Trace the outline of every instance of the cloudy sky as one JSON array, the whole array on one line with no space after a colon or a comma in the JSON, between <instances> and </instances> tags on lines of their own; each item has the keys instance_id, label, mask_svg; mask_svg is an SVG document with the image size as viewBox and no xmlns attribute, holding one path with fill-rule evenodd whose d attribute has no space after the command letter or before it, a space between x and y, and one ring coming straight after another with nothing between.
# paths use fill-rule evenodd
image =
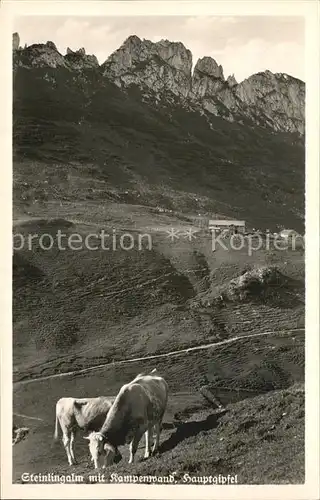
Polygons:
<instances>
[{"instance_id":1,"label":"cloudy sky","mask_svg":"<svg viewBox=\"0 0 320 500\"><path fill-rule=\"evenodd\" d=\"M304 19L300 17L258 16L214 17L210 16L168 17L77 17L29 16L16 18L13 27L20 35L20 45L44 42L52 40L63 55L69 46L73 51L83 46L87 53L96 55L100 63L104 62L111 53L119 47L128 36L133 34L154 41L165 39L182 42L192 52L194 65L199 57L210 56L223 66L225 78L233 72L238 82L254 73L268 69L273 72L284 72L301 79L305 80L304 61Z\"/></svg>"}]
</instances>

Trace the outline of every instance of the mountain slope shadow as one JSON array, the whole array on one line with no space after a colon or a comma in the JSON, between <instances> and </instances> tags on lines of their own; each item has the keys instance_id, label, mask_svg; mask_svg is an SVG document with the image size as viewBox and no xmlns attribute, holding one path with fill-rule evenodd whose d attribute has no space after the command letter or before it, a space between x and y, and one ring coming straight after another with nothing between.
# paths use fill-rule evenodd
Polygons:
<instances>
[{"instance_id":1,"label":"mountain slope shadow","mask_svg":"<svg viewBox=\"0 0 320 500\"><path fill-rule=\"evenodd\" d=\"M201 421L194 421L178 424L176 431L165 441L160 445L159 449L159 453L163 453L171 450L177 446L181 442L190 437L195 436L201 432L213 429L217 427L220 417L225 414L227 410L226 410L208 415L206 419Z\"/></svg>"},{"instance_id":2,"label":"mountain slope shadow","mask_svg":"<svg viewBox=\"0 0 320 500\"><path fill-rule=\"evenodd\" d=\"M23 256L19 255L16 251L13 256L13 286L16 288L23 286L26 284L30 284L30 282L37 282L41 280L46 276L44 272L39 268L26 260Z\"/></svg>"}]
</instances>

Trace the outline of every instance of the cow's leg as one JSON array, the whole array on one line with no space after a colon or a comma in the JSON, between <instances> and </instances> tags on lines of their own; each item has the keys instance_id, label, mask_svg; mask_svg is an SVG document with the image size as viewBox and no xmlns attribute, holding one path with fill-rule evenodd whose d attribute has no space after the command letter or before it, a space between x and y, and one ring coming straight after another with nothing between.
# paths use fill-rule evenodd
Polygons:
<instances>
[{"instance_id":1,"label":"cow's leg","mask_svg":"<svg viewBox=\"0 0 320 500\"><path fill-rule=\"evenodd\" d=\"M157 422L154 426L155 432L155 438L152 450L152 455L156 454L157 450L158 451L160 439L161 426L161 422Z\"/></svg>"},{"instance_id":2,"label":"cow's leg","mask_svg":"<svg viewBox=\"0 0 320 500\"><path fill-rule=\"evenodd\" d=\"M135 434L130 444L130 448L129 446L130 451L129 464L133 463L135 454L137 450L139 442L140 442L141 438L144 433L143 431L138 430Z\"/></svg>"},{"instance_id":3,"label":"cow's leg","mask_svg":"<svg viewBox=\"0 0 320 500\"><path fill-rule=\"evenodd\" d=\"M149 458L151 454L151 443L153 426L149 424L148 428L145 433L145 453L144 458Z\"/></svg>"},{"instance_id":4,"label":"cow's leg","mask_svg":"<svg viewBox=\"0 0 320 500\"><path fill-rule=\"evenodd\" d=\"M72 432L71 430L70 443L70 452L73 463L75 466L77 463L77 461L75 457L74 450L75 431L76 430L73 430Z\"/></svg>"},{"instance_id":5,"label":"cow's leg","mask_svg":"<svg viewBox=\"0 0 320 500\"><path fill-rule=\"evenodd\" d=\"M64 447L67 455L69 465L71 465L73 464L72 457L70 451L70 432L68 431L64 433L63 434L63 439L62 437Z\"/></svg>"}]
</instances>

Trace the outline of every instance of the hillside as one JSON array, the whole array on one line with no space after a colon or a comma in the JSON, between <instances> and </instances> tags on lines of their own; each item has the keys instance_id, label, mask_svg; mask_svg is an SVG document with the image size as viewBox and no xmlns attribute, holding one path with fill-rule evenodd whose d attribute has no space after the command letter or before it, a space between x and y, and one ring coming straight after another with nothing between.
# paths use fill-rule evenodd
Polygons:
<instances>
[{"instance_id":1,"label":"hillside","mask_svg":"<svg viewBox=\"0 0 320 500\"><path fill-rule=\"evenodd\" d=\"M237 475L237 484L296 484L304 482L304 394L301 386L297 385L290 389L278 391L272 394L259 396L232 404L226 412L215 412L198 402L187 407L175 429L167 415L162 436L163 442L160 449L160 455L145 461L141 460L143 445L139 446L137 463L130 467L130 475L134 475L159 477L173 474L175 483L184 484L197 476ZM28 471L59 474L69 474L71 469L61 463L63 459L62 449L57 445L50 451L55 453L54 464L50 470L45 466L39 467L32 456ZM82 449L81 464L72 468L74 474L82 475L84 484L97 482L98 475L87 462L85 440L78 439L77 449ZM49 427L43 435L41 422L29 438L29 449L26 440L14 448L17 463L22 456L28 450L35 446L40 436L51 433ZM106 483L129 474L128 468L122 462L98 473ZM42 464L52 461L52 455L42 455ZM127 459L127 449L124 457Z\"/></svg>"},{"instance_id":2,"label":"hillside","mask_svg":"<svg viewBox=\"0 0 320 500\"><path fill-rule=\"evenodd\" d=\"M39 216L42 210L41 203L57 199L66 201L93 200L104 203L111 201L159 206L207 215L215 213L247 220L253 227L275 230L279 227L293 227L299 231L303 231L304 189L304 140L300 133L280 130L276 133L262 118L258 124L238 110L231 121L194 104L191 98L182 100L170 90L159 100L154 94L147 98L137 82L120 89L104 67L68 66L65 60L70 54L63 57L50 45L41 44L14 51L15 68L14 85L14 195L15 209L21 212L29 211ZM277 99L281 101L284 94L279 86ZM293 101L289 104L304 109L303 99L299 105ZM267 101L266 95L259 106Z\"/></svg>"},{"instance_id":3,"label":"hillside","mask_svg":"<svg viewBox=\"0 0 320 500\"><path fill-rule=\"evenodd\" d=\"M135 465L132 471L163 474L175 470L180 481L183 473L238 473L240 483L296 483L304 481L304 247L277 249L264 245L250 254L247 234L244 247L234 249L228 239L224 248L213 249L207 219L232 217L246 221L247 231L270 228L271 232L287 227L304 233L304 83L288 75L263 72L239 83L233 78L225 78L222 67L211 58L199 59L192 72L192 55L184 45L163 40L155 44L132 35L102 65L82 48L62 56L52 41L21 48L15 34L13 52L13 233L16 245L13 252L13 424L30 429L28 435L14 447L13 479L21 483L21 472L68 472L62 445L51 446L55 401L64 396L115 395L121 386L140 372L157 368L169 382L170 392L160 456ZM56 241L59 230L66 239L76 234L82 242L105 231L110 236L108 248L59 248ZM198 393L202 384L209 384L226 409L218 415ZM80 465L74 470L88 477L86 441L78 439ZM129 233L135 242L132 249L122 249L118 242ZM128 471L124 461L111 470ZM138 247L140 235L148 237L143 245ZM178 237L169 239L171 230L178 232Z\"/></svg>"},{"instance_id":4,"label":"hillside","mask_svg":"<svg viewBox=\"0 0 320 500\"><path fill-rule=\"evenodd\" d=\"M137 355L159 353L257 331L277 330L304 327L304 255L298 250L271 252L263 248L252 257L244 251L231 250L227 253L222 247L212 253L210 235L202 235L192 242L183 239L177 243L170 243L165 234L155 231L152 235L153 248L143 247L140 251L137 246L129 252L121 249L114 251L80 249L75 252L70 247L60 252L55 244L51 250L42 250L35 242L31 252L26 248L15 252L13 258L13 315L15 336L14 365L14 379L66 371L70 365L74 369ZM265 285L261 297L256 292L243 299L236 297L221 304L215 300L231 282L252 266L268 267L276 265L280 275ZM14 231L25 236L29 234L45 234L54 236L58 228L67 235L96 233L98 228L93 225L81 225L63 219L43 220L15 224ZM112 223L102 225L107 231L116 226L119 241L125 213L118 204L116 215L122 210L123 218L117 228L116 217L109 211ZM151 214L150 219L155 226L162 223ZM171 224L176 225L178 221L173 218ZM131 224L128 218L125 227ZM64 354L67 346L69 355Z\"/></svg>"}]
</instances>

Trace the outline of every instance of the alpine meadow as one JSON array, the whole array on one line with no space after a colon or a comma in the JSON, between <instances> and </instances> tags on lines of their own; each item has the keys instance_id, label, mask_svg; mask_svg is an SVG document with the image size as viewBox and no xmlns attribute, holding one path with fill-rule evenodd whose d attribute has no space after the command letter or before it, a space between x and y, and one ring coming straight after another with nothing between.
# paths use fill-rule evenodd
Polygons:
<instances>
[{"instance_id":1,"label":"alpine meadow","mask_svg":"<svg viewBox=\"0 0 320 500\"><path fill-rule=\"evenodd\" d=\"M79 475L85 484L99 482L93 431L106 441L102 455L119 451L119 458L102 469L105 483L123 482L126 476L151 477L155 483L203 484L205 477L211 485L233 481L237 484L301 484L305 482L304 412L305 217L305 83L293 75L265 70L239 81L209 55L196 60L182 41L144 39L133 33L102 62L82 48L59 52L55 40L22 45L18 33L13 33L13 483L31 484L25 473L44 476L40 482L51 483L50 475ZM151 453L147 438L129 446L130 438L160 424L160 442ZM168 386L168 400L163 393L143 390L149 379L161 385L163 378ZM53 444L56 404L60 398L74 398L60 404L58 442ZM111 399L102 407L90 399L103 396ZM77 461L72 459L73 440Z\"/></svg>"}]
</instances>

